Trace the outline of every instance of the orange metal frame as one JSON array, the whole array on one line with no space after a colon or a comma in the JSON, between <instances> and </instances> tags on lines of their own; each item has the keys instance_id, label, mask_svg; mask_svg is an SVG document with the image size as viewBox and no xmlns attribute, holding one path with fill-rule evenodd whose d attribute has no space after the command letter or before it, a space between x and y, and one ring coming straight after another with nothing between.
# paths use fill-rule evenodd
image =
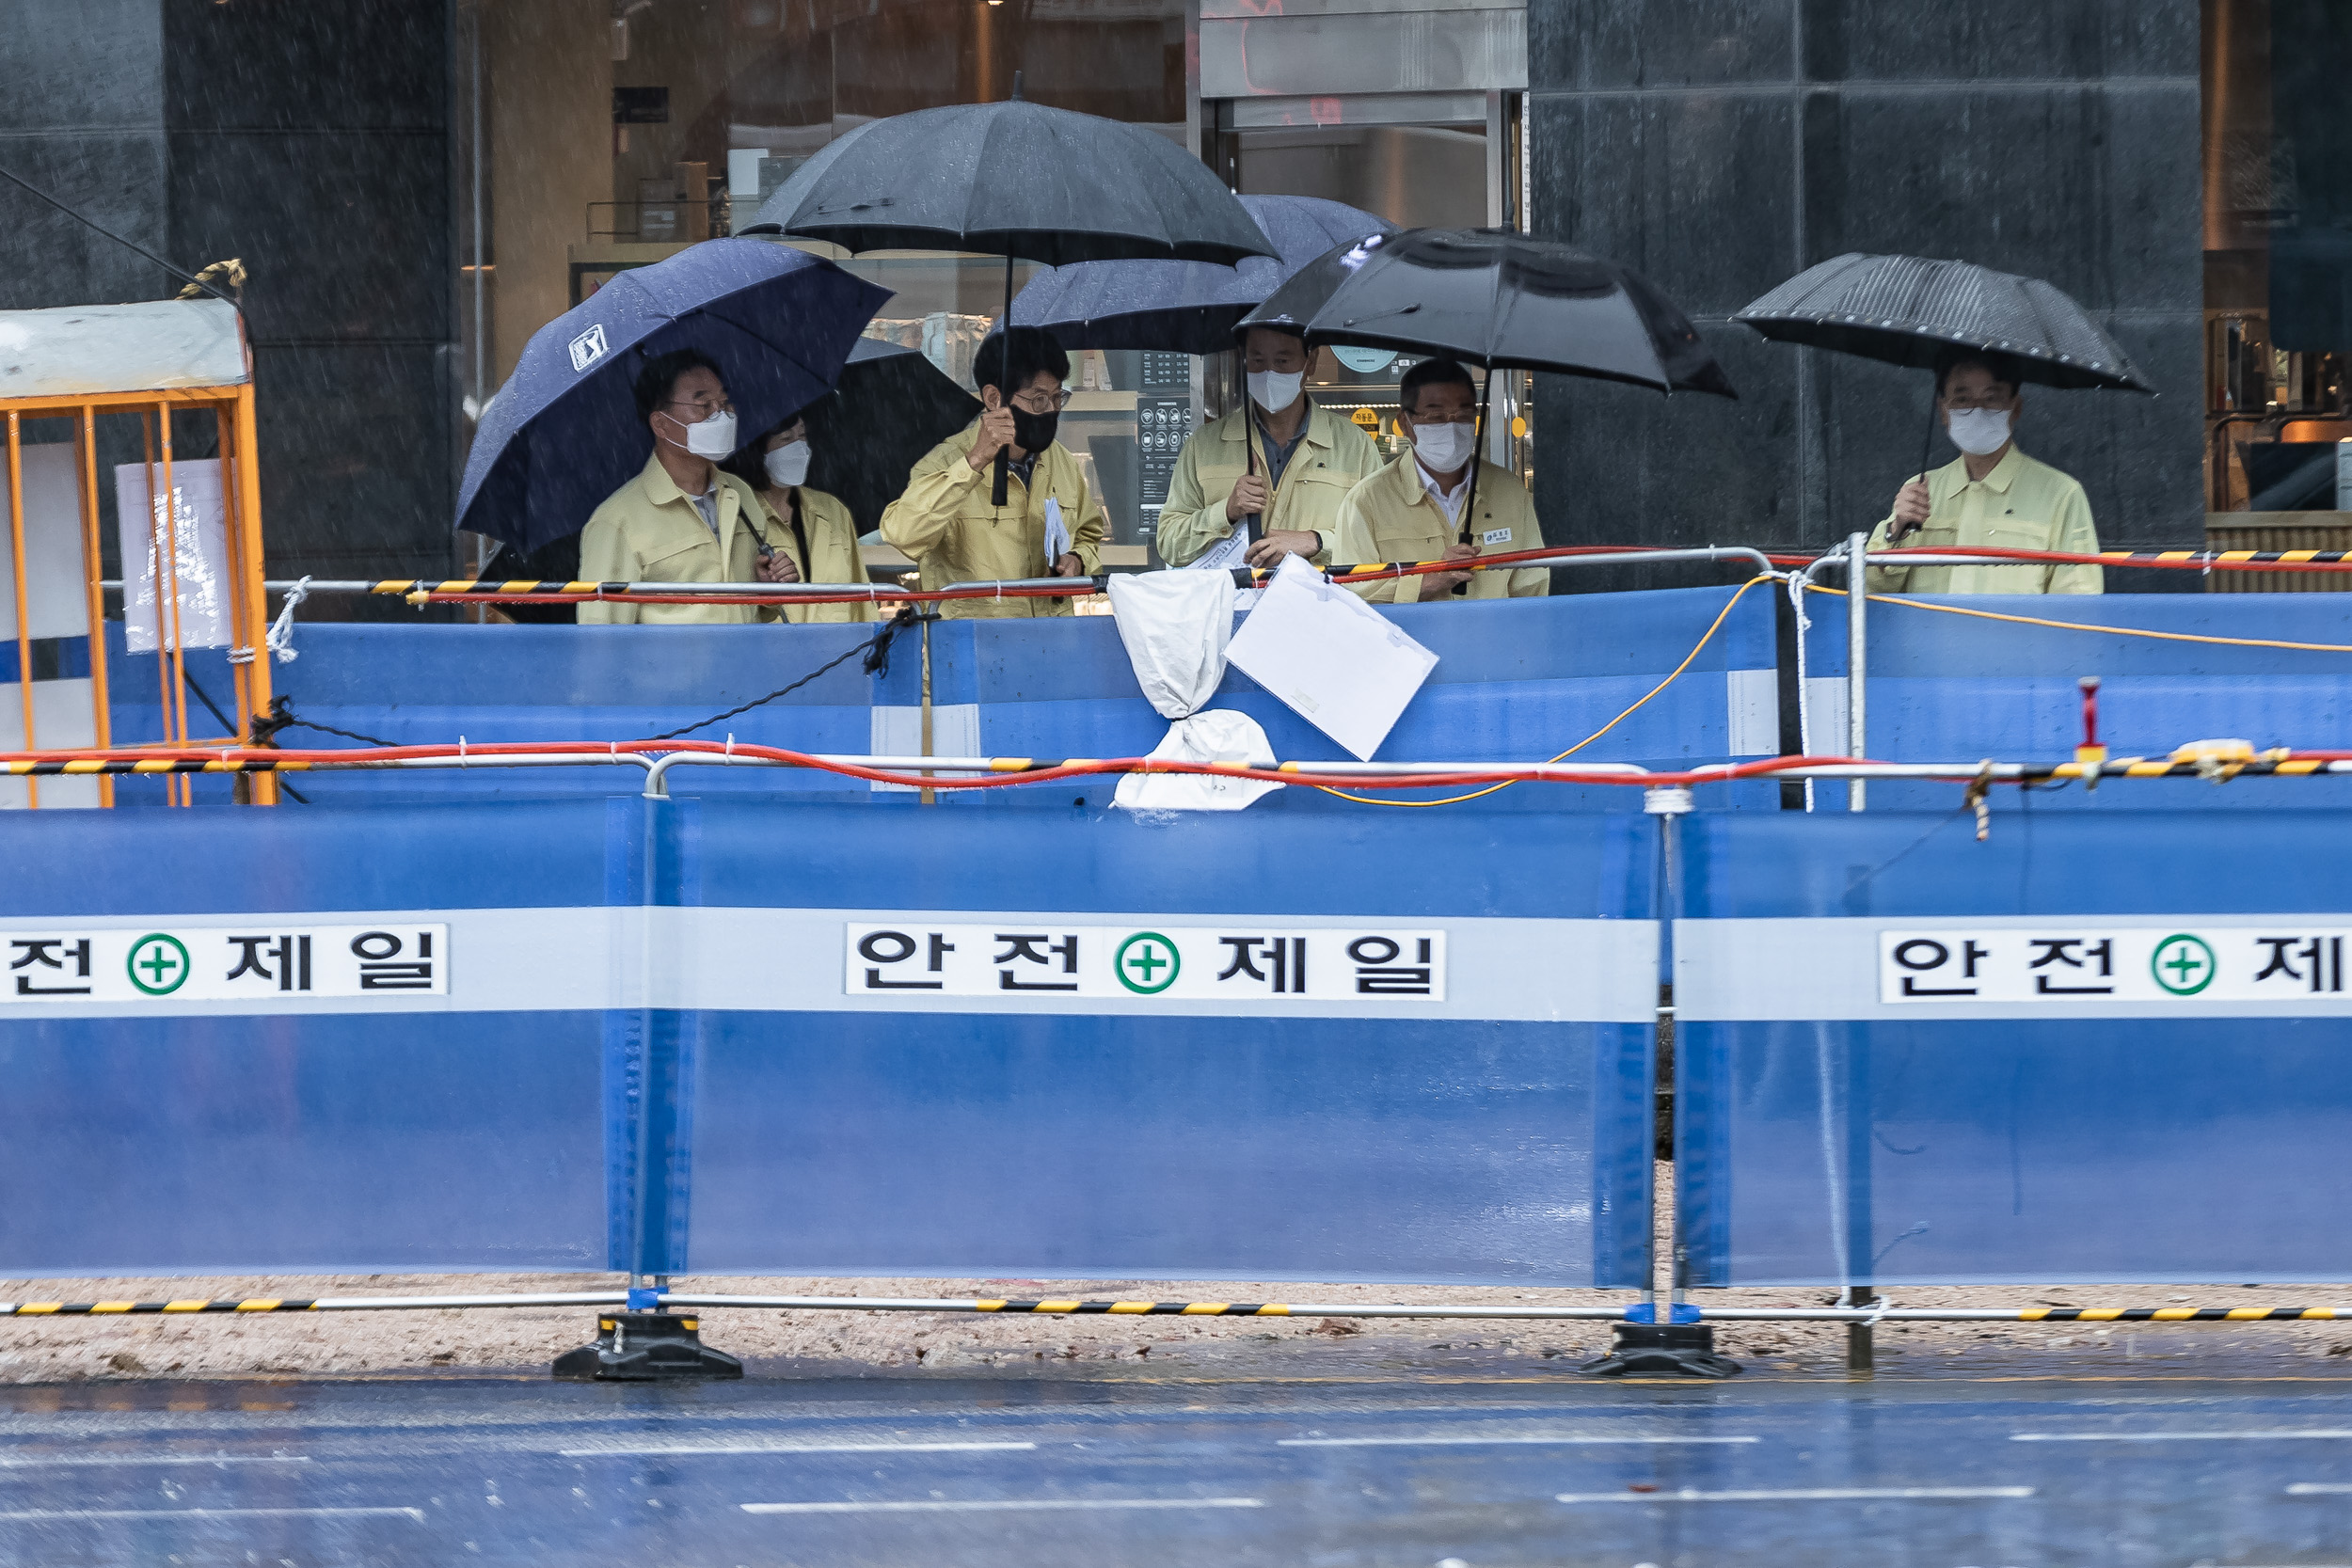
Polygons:
<instances>
[{"instance_id":1,"label":"orange metal frame","mask_svg":"<svg viewBox=\"0 0 2352 1568\"><path fill-rule=\"evenodd\" d=\"M95 741L101 751L112 745L97 484L96 421L100 413L128 413L139 418L148 451L151 556L157 584L158 680L166 737L157 747L188 747L187 688L177 581L177 508L173 471L172 415L211 410L216 423L227 528L231 646L251 651L249 661L232 663L240 733L194 744L250 744L252 715L266 711L273 698L263 569L254 389L249 381L241 385L40 398L0 399L7 413L8 525L24 750L39 749L32 669L22 474L22 421L36 418L72 418L74 431ZM278 792L276 778L262 772L248 778L252 804L277 804ZM193 804L191 780L167 777L167 801L179 805ZM114 780L100 779L101 805L115 804ZM40 806L38 781L26 778L28 806Z\"/></svg>"}]
</instances>

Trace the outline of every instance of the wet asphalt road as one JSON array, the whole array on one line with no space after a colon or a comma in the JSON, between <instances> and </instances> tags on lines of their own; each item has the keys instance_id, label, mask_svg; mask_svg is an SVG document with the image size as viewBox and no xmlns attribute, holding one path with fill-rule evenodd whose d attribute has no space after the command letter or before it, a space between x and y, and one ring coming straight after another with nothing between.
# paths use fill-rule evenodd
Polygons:
<instances>
[{"instance_id":1,"label":"wet asphalt road","mask_svg":"<svg viewBox=\"0 0 2352 1568\"><path fill-rule=\"evenodd\" d=\"M85 1385L0 1389L0 1562L34 1564L445 1564L462 1562L766 1565L1141 1563L1438 1565L1704 1565L1845 1562L1964 1568L2056 1564L2352 1564L2352 1404L2342 1378L1740 1380L1725 1384L1599 1383L1523 1370L1375 1377L1170 1379L930 1375L773 1379L672 1389L489 1380Z\"/></svg>"}]
</instances>

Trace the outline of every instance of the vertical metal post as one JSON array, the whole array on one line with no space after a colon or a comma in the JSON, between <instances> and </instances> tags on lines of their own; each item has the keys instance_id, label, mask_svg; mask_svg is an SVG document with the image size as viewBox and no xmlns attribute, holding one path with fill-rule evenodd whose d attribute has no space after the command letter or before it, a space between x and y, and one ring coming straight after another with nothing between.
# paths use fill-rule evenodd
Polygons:
<instances>
[{"instance_id":1,"label":"vertical metal post","mask_svg":"<svg viewBox=\"0 0 2352 1568\"><path fill-rule=\"evenodd\" d=\"M1868 1323L1850 1322L1846 1324L1847 1339L1847 1371L1852 1376L1867 1378L1875 1375L1874 1328ZM1856 1286L1847 1292L1843 1305L1865 1308L1877 1303L1878 1298L1874 1290L1867 1286Z\"/></svg>"},{"instance_id":2,"label":"vertical metal post","mask_svg":"<svg viewBox=\"0 0 2352 1568\"><path fill-rule=\"evenodd\" d=\"M1652 786L1644 791L1643 811L1659 820L1658 910L1660 931L1660 968L1661 978L1671 976L1673 919L1680 907L1681 871L1678 851L1678 818L1693 808L1692 791L1682 786ZM1650 1174L1651 1220L1646 1240L1645 1283L1651 1324L1665 1324L1674 1321L1673 1307L1682 1303L1684 1274L1681 1264L1678 1230L1670 1207L1668 1218L1668 1256L1670 1259L1666 1304L1661 1304L1657 1213L1656 1161L1654 1155L1645 1165ZM1653 1078L1649 1099L1651 1137L1645 1139L1645 1146L1654 1142L1657 1090L1653 1047Z\"/></svg>"},{"instance_id":3,"label":"vertical metal post","mask_svg":"<svg viewBox=\"0 0 2352 1568\"><path fill-rule=\"evenodd\" d=\"M29 604L21 466L20 414L12 408L8 415L8 475L12 579L24 750L37 750L34 674L29 629ZM40 807L39 780L29 773L25 777L28 809Z\"/></svg>"},{"instance_id":4,"label":"vertical metal post","mask_svg":"<svg viewBox=\"0 0 2352 1568\"><path fill-rule=\"evenodd\" d=\"M1849 539L1848 632L1848 754L1858 759L1867 755L1867 533L1856 531ZM1855 813L1866 809L1866 782L1858 777L1849 781L1849 810Z\"/></svg>"},{"instance_id":5,"label":"vertical metal post","mask_svg":"<svg viewBox=\"0 0 2352 1568\"><path fill-rule=\"evenodd\" d=\"M248 381L237 391L234 415L236 499L232 518L238 541L235 556L244 589L242 596L248 624L240 629L240 641L255 649L255 657L247 669L248 712L240 716L240 736L249 732L252 716L268 711L273 701L273 657L267 648L268 610L265 587L254 388L247 350ZM273 772L250 774L252 804L272 805L278 803L278 781Z\"/></svg>"},{"instance_id":6,"label":"vertical metal post","mask_svg":"<svg viewBox=\"0 0 2352 1568\"><path fill-rule=\"evenodd\" d=\"M179 586L177 578L177 496L173 474L172 411L169 403L159 400L156 406L159 453L162 471L163 528L158 546L163 569L158 580L158 631L165 626L164 606L168 603L168 641L159 648L159 660L167 656L171 675L168 739L183 748L189 742L186 709L187 696ZM178 805L193 806L193 779L183 774L177 781L181 787Z\"/></svg>"},{"instance_id":7,"label":"vertical metal post","mask_svg":"<svg viewBox=\"0 0 2352 1568\"><path fill-rule=\"evenodd\" d=\"M105 622L103 613L103 563L96 487L94 406L83 404L76 429L77 483L87 610L89 662L91 674L94 742L98 750L111 748L111 723ZM114 778L102 774L99 779L100 804L109 809L115 805Z\"/></svg>"},{"instance_id":8,"label":"vertical metal post","mask_svg":"<svg viewBox=\"0 0 2352 1568\"><path fill-rule=\"evenodd\" d=\"M934 754L931 641L931 620L926 619L920 623L921 634L920 752L925 758ZM929 786L919 791L919 803L928 807L936 803L936 792ZM932 776L927 771L926 778Z\"/></svg>"}]
</instances>

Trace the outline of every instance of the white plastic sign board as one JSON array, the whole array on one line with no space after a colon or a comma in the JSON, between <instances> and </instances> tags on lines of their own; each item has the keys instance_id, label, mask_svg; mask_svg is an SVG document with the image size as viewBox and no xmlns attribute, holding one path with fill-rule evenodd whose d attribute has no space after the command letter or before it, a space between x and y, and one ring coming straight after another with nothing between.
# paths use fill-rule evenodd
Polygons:
<instances>
[{"instance_id":1,"label":"white plastic sign board","mask_svg":"<svg viewBox=\"0 0 2352 1568\"><path fill-rule=\"evenodd\" d=\"M1352 593L1328 581L1297 556L1288 556L1227 649L1229 660L1359 760L1370 760L1438 662L1438 657Z\"/></svg>"},{"instance_id":2,"label":"white plastic sign board","mask_svg":"<svg viewBox=\"0 0 2352 1568\"><path fill-rule=\"evenodd\" d=\"M171 537L176 547L170 566L178 599L177 643L183 647L223 647L231 641L225 510L217 459L176 460L171 469L173 497ZM157 579L166 515L162 465L127 464L116 467L119 533L125 581L125 636L129 653L157 650L160 604L165 644L173 641L170 594L158 594Z\"/></svg>"}]
</instances>

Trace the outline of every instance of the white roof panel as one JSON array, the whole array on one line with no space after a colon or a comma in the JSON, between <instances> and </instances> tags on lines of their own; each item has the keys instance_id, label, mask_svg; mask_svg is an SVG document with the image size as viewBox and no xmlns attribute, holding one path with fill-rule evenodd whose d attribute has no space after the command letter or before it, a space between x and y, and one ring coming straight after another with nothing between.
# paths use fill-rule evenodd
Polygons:
<instances>
[{"instance_id":1,"label":"white roof panel","mask_svg":"<svg viewBox=\"0 0 2352 1568\"><path fill-rule=\"evenodd\" d=\"M0 311L0 399L67 397L104 393L243 384L248 379L236 309L225 300L207 298Z\"/></svg>"}]
</instances>

